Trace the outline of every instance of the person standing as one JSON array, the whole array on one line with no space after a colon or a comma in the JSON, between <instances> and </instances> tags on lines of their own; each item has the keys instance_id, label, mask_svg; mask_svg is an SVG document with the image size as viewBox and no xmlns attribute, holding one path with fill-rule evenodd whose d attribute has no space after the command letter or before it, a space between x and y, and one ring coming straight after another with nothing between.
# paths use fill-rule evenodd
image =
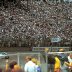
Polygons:
<instances>
[{"instance_id":1,"label":"person standing","mask_svg":"<svg viewBox=\"0 0 72 72\"><path fill-rule=\"evenodd\" d=\"M24 72L20 66L18 65L16 61L12 61L9 65L8 71L9 70L11 70L11 72Z\"/></svg>"},{"instance_id":2,"label":"person standing","mask_svg":"<svg viewBox=\"0 0 72 72\"><path fill-rule=\"evenodd\" d=\"M32 58L32 63L33 61L36 65L36 68L37 72L42 72L40 64L40 60L39 62L38 59L34 58Z\"/></svg>"},{"instance_id":3,"label":"person standing","mask_svg":"<svg viewBox=\"0 0 72 72\"><path fill-rule=\"evenodd\" d=\"M66 66L65 62L68 62L68 59L66 54L64 52L66 51L62 48L58 50L60 51L58 52L62 52L60 53L59 54L59 58L61 62L61 72L69 72L68 66Z\"/></svg>"},{"instance_id":4,"label":"person standing","mask_svg":"<svg viewBox=\"0 0 72 72\"><path fill-rule=\"evenodd\" d=\"M32 58L30 56L26 56L25 61L26 59L26 63L24 67L24 71L27 72L36 72L37 71L36 68L36 64L31 61Z\"/></svg>"},{"instance_id":5,"label":"person standing","mask_svg":"<svg viewBox=\"0 0 72 72\"><path fill-rule=\"evenodd\" d=\"M54 72L55 62L55 56L52 54L48 54L48 60L47 58L48 62L47 65L48 63L48 72Z\"/></svg>"},{"instance_id":6,"label":"person standing","mask_svg":"<svg viewBox=\"0 0 72 72\"><path fill-rule=\"evenodd\" d=\"M57 54L55 57L55 61L54 72L60 72L60 61L58 57L57 58Z\"/></svg>"},{"instance_id":7,"label":"person standing","mask_svg":"<svg viewBox=\"0 0 72 72\"><path fill-rule=\"evenodd\" d=\"M65 62L65 63L68 67L70 72L72 72L72 53L70 53L68 57L68 61L70 62Z\"/></svg>"}]
</instances>

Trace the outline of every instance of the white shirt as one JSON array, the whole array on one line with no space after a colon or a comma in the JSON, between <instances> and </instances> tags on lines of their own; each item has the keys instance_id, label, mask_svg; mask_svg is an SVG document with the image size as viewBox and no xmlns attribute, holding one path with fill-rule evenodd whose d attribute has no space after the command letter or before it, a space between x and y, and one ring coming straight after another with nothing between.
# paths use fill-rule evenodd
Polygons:
<instances>
[{"instance_id":1,"label":"white shirt","mask_svg":"<svg viewBox=\"0 0 72 72\"><path fill-rule=\"evenodd\" d=\"M72 62L72 58L71 60L70 56L68 56L68 61L71 62Z\"/></svg>"},{"instance_id":2,"label":"white shirt","mask_svg":"<svg viewBox=\"0 0 72 72\"><path fill-rule=\"evenodd\" d=\"M36 68L36 64L31 61L29 61L25 64L24 71L27 72L37 72Z\"/></svg>"}]
</instances>

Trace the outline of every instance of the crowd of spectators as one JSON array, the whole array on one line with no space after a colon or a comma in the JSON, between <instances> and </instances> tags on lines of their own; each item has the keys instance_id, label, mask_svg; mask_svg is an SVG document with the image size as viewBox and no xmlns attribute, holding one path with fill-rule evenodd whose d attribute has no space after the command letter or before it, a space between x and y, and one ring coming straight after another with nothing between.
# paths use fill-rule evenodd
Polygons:
<instances>
[{"instance_id":1,"label":"crowd of spectators","mask_svg":"<svg viewBox=\"0 0 72 72\"><path fill-rule=\"evenodd\" d=\"M58 45L60 44L64 45L65 42L70 42L67 44L71 43L72 37L71 39L72 35L72 2L61 2L52 0L52 2L50 1L46 3L42 0L35 1L33 0L20 0L19 5L20 6L15 6L14 2L8 2L8 7L4 7L2 4L0 7L0 47L5 46L9 46L7 47L14 46L24 46L22 47L27 46L50 46L51 44L51 38L54 37L59 37L61 38L61 42L58 43Z\"/></svg>"}]
</instances>

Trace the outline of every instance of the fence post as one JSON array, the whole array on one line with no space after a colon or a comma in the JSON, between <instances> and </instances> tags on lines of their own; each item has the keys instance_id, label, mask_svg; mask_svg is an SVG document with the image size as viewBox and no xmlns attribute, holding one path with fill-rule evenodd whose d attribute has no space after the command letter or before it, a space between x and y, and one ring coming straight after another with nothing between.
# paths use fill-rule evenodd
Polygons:
<instances>
[{"instance_id":1,"label":"fence post","mask_svg":"<svg viewBox=\"0 0 72 72\"><path fill-rule=\"evenodd\" d=\"M18 65L20 65L20 53L17 53Z\"/></svg>"},{"instance_id":2,"label":"fence post","mask_svg":"<svg viewBox=\"0 0 72 72\"><path fill-rule=\"evenodd\" d=\"M40 62L40 53L38 53L38 59Z\"/></svg>"}]
</instances>

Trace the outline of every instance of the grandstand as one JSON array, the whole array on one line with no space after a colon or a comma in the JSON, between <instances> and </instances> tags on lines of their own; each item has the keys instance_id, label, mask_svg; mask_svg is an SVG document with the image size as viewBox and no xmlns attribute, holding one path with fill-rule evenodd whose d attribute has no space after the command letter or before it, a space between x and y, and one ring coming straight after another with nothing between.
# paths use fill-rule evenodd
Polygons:
<instances>
[{"instance_id":1,"label":"grandstand","mask_svg":"<svg viewBox=\"0 0 72 72\"><path fill-rule=\"evenodd\" d=\"M52 46L57 47L70 47L71 49L72 39L72 1L70 0L19 0L19 2L17 3L15 3L11 1L12 2L8 2L7 1L8 5L4 6L2 2L1 4L0 9L0 48L4 48L6 47L10 48L15 47L19 47L21 48L26 47L30 48L35 47L48 47ZM61 41L57 42L51 42L51 38L58 37L58 35L61 39ZM1 1L3 2L4 0L0 0L1 3Z\"/></svg>"}]
</instances>

